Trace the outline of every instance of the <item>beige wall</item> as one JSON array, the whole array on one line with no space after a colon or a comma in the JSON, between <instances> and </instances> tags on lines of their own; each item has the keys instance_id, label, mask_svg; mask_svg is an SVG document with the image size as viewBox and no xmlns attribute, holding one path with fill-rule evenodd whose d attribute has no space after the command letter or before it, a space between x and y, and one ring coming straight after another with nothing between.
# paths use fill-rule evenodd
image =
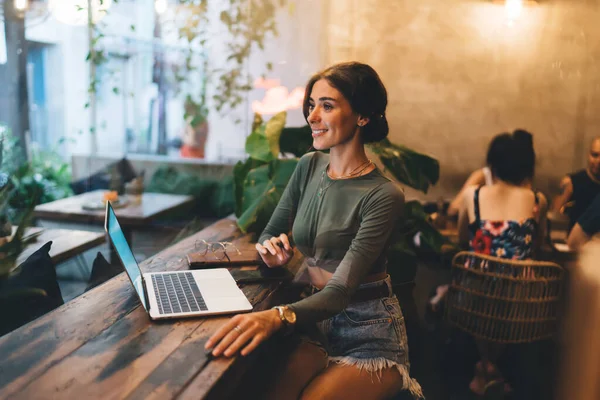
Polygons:
<instances>
[{"instance_id":1,"label":"beige wall","mask_svg":"<svg viewBox=\"0 0 600 400\"><path fill-rule=\"evenodd\" d=\"M555 191L561 175L584 165L587 142L599 133L597 111L600 101L600 0L540 0L535 6L526 6L516 24L508 27L503 5L487 0L325 0L322 11L327 25L325 64L352 59L369 63L379 72L388 89L390 101L388 111L392 140L437 157L441 165L441 182L426 197L451 196L472 170L483 166L487 145L493 134L523 127L533 133L538 158L535 186L545 191Z\"/></svg>"}]
</instances>

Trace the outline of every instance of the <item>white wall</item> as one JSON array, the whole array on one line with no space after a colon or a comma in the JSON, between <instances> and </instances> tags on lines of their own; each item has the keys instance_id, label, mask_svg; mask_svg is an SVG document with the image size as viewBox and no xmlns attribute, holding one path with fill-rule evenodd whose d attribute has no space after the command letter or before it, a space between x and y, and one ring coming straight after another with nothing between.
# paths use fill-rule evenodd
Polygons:
<instances>
[{"instance_id":1,"label":"white wall","mask_svg":"<svg viewBox=\"0 0 600 400\"><path fill-rule=\"evenodd\" d=\"M86 133L89 125L89 114L84 111L84 106L87 101L88 73L88 67L85 61L87 49L87 31L85 27L73 27L58 22L50 17L45 23L26 28L26 39L49 45L45 76L48 92L49 110L53 111L53 119L63 126L63 132L57 131L47 142L56 144L61 137L71 138L72 142L65 145L65 152L70 153L76 151L89 151L89 137Z\"/></svg>"}]
</instances>

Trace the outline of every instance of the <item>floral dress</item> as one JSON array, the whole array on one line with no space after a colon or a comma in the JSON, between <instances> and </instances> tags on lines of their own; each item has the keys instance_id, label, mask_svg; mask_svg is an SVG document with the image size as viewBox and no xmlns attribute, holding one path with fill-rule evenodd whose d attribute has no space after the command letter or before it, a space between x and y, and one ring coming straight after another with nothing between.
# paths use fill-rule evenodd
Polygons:
<instances>
[{"instance_id":1,"label":"floral dress","mask_svg":"<svg viewBox=\"0 0 600 400\"><path fill-rule=\"evenodd\" d=\"M537 229L537 221L533 218L529 218L521 221L511 220L492 221L488 220L482 220L480 217L479 204L479 192L481 187L476 189L474 196L474 207L475 221L469 225L470 234L470 248L473 252L507 259L520 260L529 259L533 258L534 242ZM536 194L535 198L536 206L538 205L538 199Z\"/></svg>"}]
</instances>

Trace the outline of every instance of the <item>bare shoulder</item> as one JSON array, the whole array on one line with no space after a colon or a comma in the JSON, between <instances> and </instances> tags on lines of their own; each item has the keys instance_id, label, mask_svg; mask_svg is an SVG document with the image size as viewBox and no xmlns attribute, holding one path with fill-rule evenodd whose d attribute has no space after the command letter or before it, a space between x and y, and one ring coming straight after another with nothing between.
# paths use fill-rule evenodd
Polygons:
<instances>
[{"instance_id":1,"label":"bare shoulder","mask_svg":"<svg viewBox=\"0 0 600 400\"><path fill-rule=\"evenodd\" d=\"M465 189L471 186L477 186L485 184L486 180L484 172L482 168L481 168L472 172L465 183Z\"/></svg>"}]
</instances>

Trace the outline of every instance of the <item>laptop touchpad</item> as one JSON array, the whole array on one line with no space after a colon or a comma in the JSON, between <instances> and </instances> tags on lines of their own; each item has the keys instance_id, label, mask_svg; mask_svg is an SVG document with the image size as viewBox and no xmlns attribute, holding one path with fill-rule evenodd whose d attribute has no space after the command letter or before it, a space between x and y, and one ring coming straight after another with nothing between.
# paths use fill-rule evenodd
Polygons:
<instances>
[{"instance_id":1,"label":"laptop touchpad","mask_svg":"<svg viewBox=\"0 0 600 400\"><path fill-rule=\"evenodd\" d=\"M210 279L203 279L199 282L197 281L198 286L201 292L204 297L209 297L213 298L218 297L227 297L240 296L240 290L235 283L231 278L226 278L222 279L216 278Z\"/></svg>"}]
</instances>

